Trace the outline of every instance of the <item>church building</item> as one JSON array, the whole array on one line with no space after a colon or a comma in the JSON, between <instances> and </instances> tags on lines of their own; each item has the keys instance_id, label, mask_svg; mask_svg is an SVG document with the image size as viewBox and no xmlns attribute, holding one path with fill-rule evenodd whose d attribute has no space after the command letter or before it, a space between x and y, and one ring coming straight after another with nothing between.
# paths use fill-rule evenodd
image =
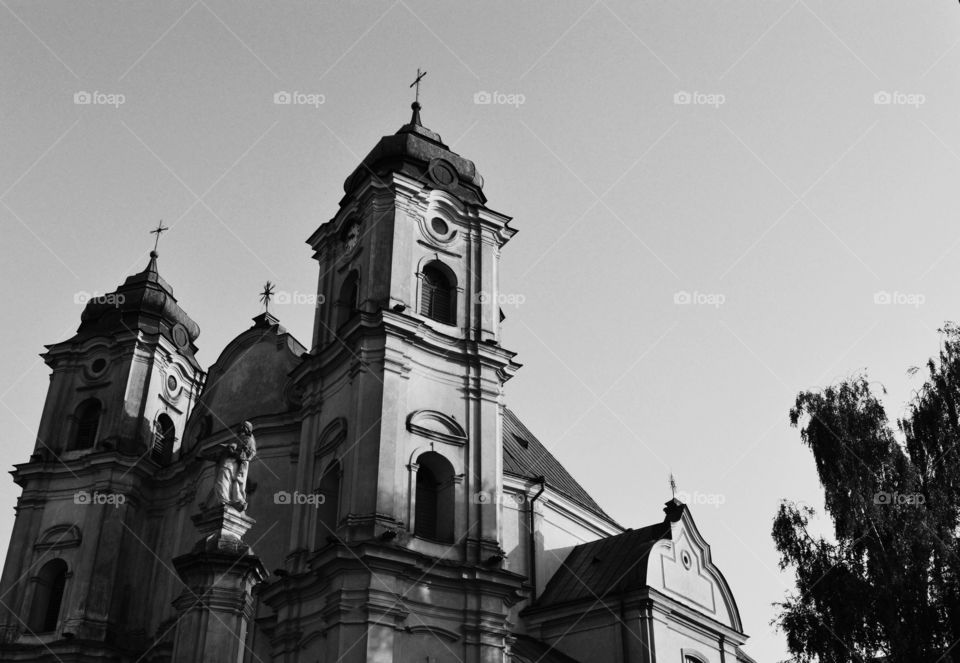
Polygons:
<instances>
[{"instance_id":1,"label":"church building","mask_svg":"<svg viewBox=\"0 0 960 663\"><path fill-rule=\"evenodd\" d=\"M0 583L0 661L154 663L751 663L735 598L686 506L675 498L665 504L662 522L619 524L612 519L508 406L503 387L521 366L501 342L500 253L516 232L509 217L488 207L481 174L421 122L418 102L408 123L379 141L346 180L338 211L307 239L320 268L312 338L296 340L267 308L205 368L197 359L200 313L181 309L153 251L145 269L85 306L76 334L46 347L43 357L52 372L34 452L12 471L22 491Z\"/></svg>"}]
</instances>

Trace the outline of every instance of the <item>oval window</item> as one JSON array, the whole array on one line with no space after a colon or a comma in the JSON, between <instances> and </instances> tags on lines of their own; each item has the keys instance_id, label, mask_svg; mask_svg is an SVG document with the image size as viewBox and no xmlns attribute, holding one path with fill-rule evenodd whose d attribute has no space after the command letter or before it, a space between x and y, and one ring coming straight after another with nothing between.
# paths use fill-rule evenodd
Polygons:
<instances>
[{"instance_id":1,"label":"oval window","mask_svg":"<svg viewBox=\"0 0 960 663\"><path fill-rule=\"evenodd\" d=\"M433 217L431 221L431 227L433 231L439 235L443 236L447 235L449 231L449 227L447 223L442 219L438 217Z\"/></svg>"}]
</instances>

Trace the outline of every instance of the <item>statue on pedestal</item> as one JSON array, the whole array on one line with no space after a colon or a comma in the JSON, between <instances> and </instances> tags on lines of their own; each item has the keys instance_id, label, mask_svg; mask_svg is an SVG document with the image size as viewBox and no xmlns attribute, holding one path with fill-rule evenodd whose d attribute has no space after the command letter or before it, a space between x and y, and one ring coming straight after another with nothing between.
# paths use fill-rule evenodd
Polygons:
<instances>
[{"instance_id":1,"label":"statue on pedestal","mask_svg":"<svg viewBox=\"0 0 960 663\"><path fill-rule=\"evenodd\" d=\"M216 446L203 455L205 459L215 461L217 465L214 483L207 504L217 504L229 506L241 512L245 511L247 506L247 494L246 487L250 461L256 456L256 446L252 423L245 421L239 427L234 439Z\"/></svg>"}]
</instances>

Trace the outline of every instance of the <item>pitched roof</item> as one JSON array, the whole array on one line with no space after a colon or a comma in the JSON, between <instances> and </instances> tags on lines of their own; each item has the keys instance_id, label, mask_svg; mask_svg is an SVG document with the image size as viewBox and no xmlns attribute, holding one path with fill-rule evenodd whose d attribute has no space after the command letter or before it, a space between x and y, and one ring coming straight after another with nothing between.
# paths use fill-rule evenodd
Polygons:
<instances>
[{"instance_id":1,"label":"pitched roof","mask_svg":"<svg viewBox=\"0 0 960 663\"><path fill-rule=\"evenodd\" d=\"M511 649L511 662L516 663L579 663L574 659L561 653L548 644L525 635L517 635L516 640Z\"/></svg>"},{"instance_id":2,"label":"pitched roof","mask_svg":"<svg viewBox=\"0 0 960 663\"><path fill-rule=\"evenodd\" d=\"M524 478L543 476L548 486L564 495L580 506L613 522L597 503L563 466L529 430L509 408L505 408L503 439L503 468L505 473Z\"/></svg>"},{"instance_id":3,"label":"pitched roof","mask_svg":"<svg viewBox=\"0 0 960 663\"><path fill-rule=\"evenodd\" d=\"M598 599L608 595L643 586L646 582L646 560L656 541L670 537L672 523L665 521L636 530L629 530L617 535L582 544L574 547L548 583L543 593L537 602L538 606L550 605L585 599Z\"/></svg>"}]
</instances>

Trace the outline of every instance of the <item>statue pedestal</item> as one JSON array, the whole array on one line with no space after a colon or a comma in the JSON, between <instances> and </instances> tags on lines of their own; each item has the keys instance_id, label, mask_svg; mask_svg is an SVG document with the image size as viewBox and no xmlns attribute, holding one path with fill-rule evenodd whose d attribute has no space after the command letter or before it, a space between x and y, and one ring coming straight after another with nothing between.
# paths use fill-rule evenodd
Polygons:
<instances>
[{"instance_id":1,"label":"statue pedestal","mask_svg":"<svg viewBox=\"0 0 960 663\"><path fill-rule=\"evenodd\" d=\"M241 539L256 521L230 506L219 505L192 517L201 537L191 552L174 559L173 565L187 588L173 603L179 614L173 649L172 660L185 663L242 663L245 657L248 631L254 617L253 589L268 576L259 559Z\"/></svg>"},{"instance_id":2,"label":"statue pedestal","mask_svg":"<svg viewBox=\"0 0 960 663\"><path fill-rule=\"evenodd\" d=\"M249 546L242 541L243 537L256 521L233 507L226 505L218 505L193 516L191 520L202 536L195 546L193 552L218 552L242 554L253 554Z\"/></svg>"}]
</instances>

